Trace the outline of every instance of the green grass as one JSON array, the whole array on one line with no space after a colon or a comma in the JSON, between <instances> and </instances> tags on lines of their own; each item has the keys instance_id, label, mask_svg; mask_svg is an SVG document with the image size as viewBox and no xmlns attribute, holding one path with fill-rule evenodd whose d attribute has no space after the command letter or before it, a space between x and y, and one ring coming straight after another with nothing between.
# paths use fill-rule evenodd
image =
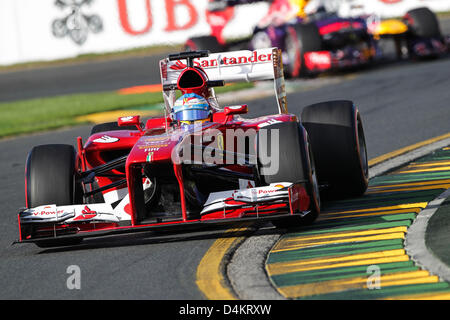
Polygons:
<instances>
[{"instance_id":1,"label":"green grass","mask_svg":"<svg viewBox=\"0 0 450 320\"><path fill-rule=\"evenodd\" d=\"M120 95L116 91L95 93L67 95L10 102L0 103L0 138L17 135L53 129L80 124L80 122L75 119L79 116L100 112L125 109L129 109L135 107L149 106L163 102L162 92L126 95ZM220 88L216 88L216 93L221 93L249 88L254 85L250 83L240 83Z\"/></svg>"}]
</instances>

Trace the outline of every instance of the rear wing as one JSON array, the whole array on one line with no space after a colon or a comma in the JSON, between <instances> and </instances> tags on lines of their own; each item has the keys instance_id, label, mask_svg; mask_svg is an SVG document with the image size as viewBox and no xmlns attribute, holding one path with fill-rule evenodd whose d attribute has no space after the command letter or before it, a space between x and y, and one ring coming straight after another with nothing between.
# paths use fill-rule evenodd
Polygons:
<instances>
[{"instance_id":1,"label":"rear wing","mask_svg":"<svg viewBox=\"0 0 450 320\"><path fill-rule=\"evenodd\" d=\"M202 68L205 72L211 82L218 81L223 81L227 83L234 82L249 82L263 80L273 80L276 99L278 105L279 113L288 113L281 49L275 48L267 48L253 51L247 50L217 53L211 54L207 56L193 59L194 66ZM163 92L167 109L171 109L175 98L175 91L178 79L182 71L187 67L188 61L184 59L175 60L167 58L160 61L161 82L163 87Z\"/></svg>"}]
</instances>

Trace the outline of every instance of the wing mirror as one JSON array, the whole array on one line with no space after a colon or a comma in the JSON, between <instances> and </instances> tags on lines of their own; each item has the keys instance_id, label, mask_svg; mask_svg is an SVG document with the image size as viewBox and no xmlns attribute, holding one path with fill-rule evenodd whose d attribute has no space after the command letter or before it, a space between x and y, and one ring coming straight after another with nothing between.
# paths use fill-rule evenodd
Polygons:
<instances>
[{"instance_id":1,"label":"wing mirror","mask_svg":"<svg viewBox=\"0 0 450 320\"><path fill-rule=\"evenodd\" d=\"M126 116L122 117L119 117L118 120L118 125L119 127L130 126L135 126L137 127L139 131L143 132L144 131L142 128L140 120L140 116Z\"/></svg>"},{"instance_id":2,"label":"wing mirror","mask_svg":"<svg viewBox=\"0 0 450 320\"><path fill-rule=\"evenodd\" d=\"M224 112L226 116L241 114L246 114L248 111L248 107L245 103L244 105L228 106L224 108Z\"/></svg>"}]
</instances>

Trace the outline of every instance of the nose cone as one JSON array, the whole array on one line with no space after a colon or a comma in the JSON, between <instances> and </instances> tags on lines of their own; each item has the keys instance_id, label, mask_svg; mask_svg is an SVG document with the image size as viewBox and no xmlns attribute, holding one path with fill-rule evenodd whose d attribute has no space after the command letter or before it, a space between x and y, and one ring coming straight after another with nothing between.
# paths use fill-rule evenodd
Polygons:
<instances>
[{"instance_id":1,"label":"nose cone","mask_svg":"<svg viewBox=\"0 0 450 320\"><path fill-rule=\"evenodd\" d=\"M131 151L127 161L128 164L143 164L151 162L159 162L163 161L167 162L171 162L173 148L177 145L178 141L173 135L163 134L165 135L149 136L144 136L140 138Z\"/></svg>"}]
</instances>

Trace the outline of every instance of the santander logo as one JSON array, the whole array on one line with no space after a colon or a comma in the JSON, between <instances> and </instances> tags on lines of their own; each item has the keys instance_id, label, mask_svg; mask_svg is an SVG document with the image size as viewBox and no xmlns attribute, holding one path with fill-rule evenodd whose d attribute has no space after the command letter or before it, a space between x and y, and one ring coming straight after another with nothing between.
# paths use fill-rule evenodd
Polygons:
<instances>
[{"instance_id":1,"label":"santander logo","mask_svg":"<svg viewBox=\"0 0 450 320\"><path fill-rule=\"evenodd\" d=\"M272 61L272 53L258 53L258 51L253 51L250 56L225 56L221 57L220 61L214 57L199 59L194 60L194 65L205 69L210 68L215 68L219 66L219 63L221 66L238 65L260 63L266 63ZM179 60L170 65L170 69L175 70L180 70L186 68L186 65Z\"/></svg>"}]
</instances>

